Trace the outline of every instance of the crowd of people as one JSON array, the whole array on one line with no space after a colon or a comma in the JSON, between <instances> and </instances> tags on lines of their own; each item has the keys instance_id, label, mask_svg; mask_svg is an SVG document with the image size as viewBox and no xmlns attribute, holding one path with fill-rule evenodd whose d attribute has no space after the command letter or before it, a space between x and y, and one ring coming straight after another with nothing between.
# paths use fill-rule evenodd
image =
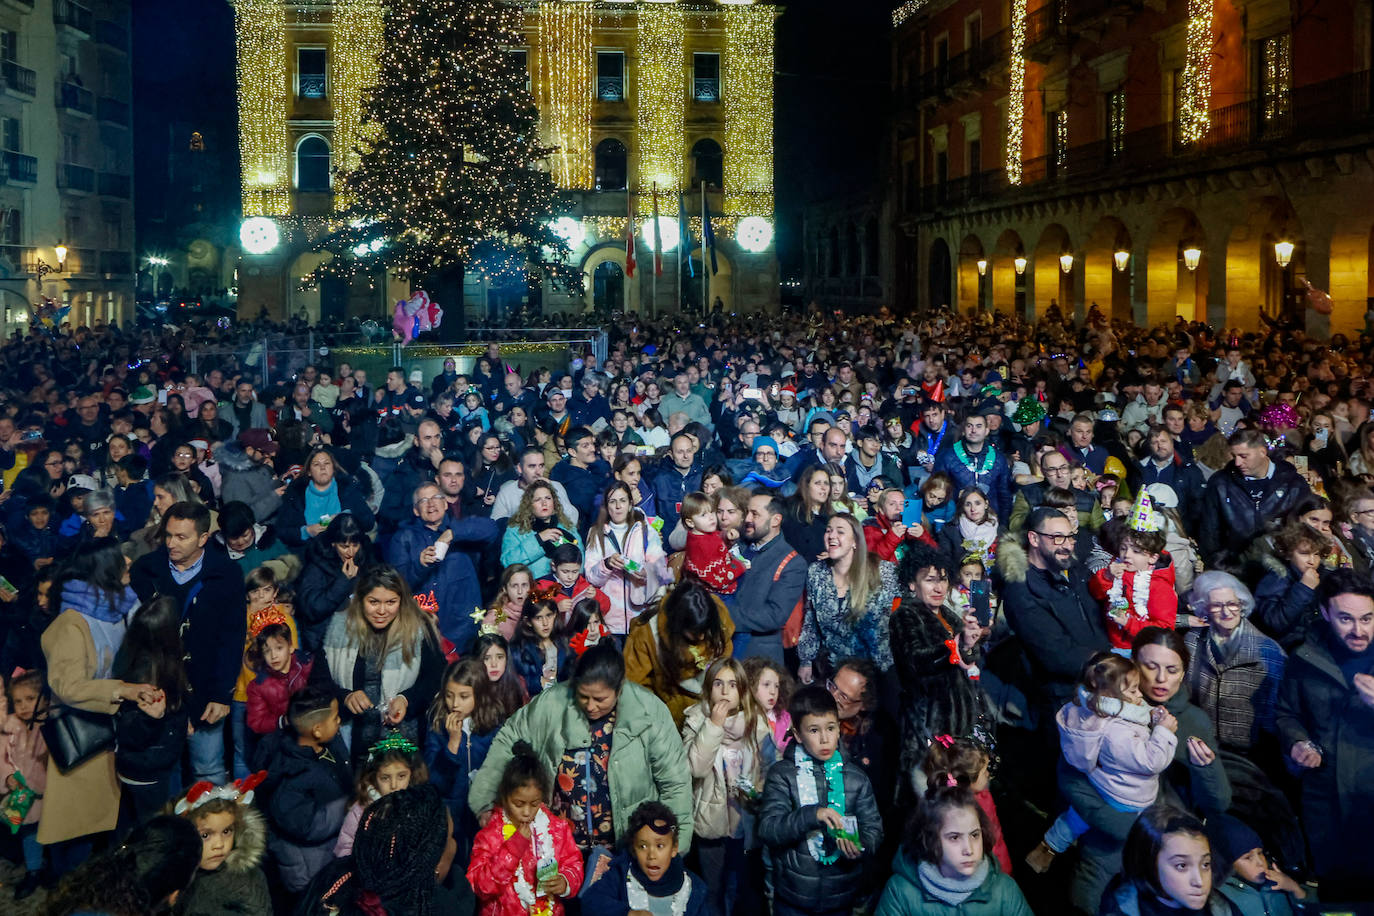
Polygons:
<instances>
[{"instance_id":1,"label":"crowd of people","mask_svg":"<svg viewBox=\"0 0 1374 916\"><path fill-rule=\"evenodd\" d=\"M1361 829L1374 817L1374 370L1369 335L1316 340L1289 328L1243 333L1182 322L1147 330L1109 321L1094 308L1080 326L1054 308L1034 325L1004 315L737 317L687 325L616 318L606 354L539 355L502 340L432 376L402 365L375 379L341 361L302 365L276 385L234 362L197 375L186 367L198 330L39 329L0 348L0 803L11 896L53 914L327 914L923 916L938 914L1292 914L1374 901Z\"/></svg>"}]
</instances>

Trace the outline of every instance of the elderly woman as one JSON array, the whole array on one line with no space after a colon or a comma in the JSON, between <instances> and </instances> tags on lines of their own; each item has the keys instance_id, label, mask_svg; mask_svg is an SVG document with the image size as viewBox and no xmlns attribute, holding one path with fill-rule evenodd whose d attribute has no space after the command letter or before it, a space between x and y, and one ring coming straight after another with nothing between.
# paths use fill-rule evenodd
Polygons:
<instances>
[{"instance_id":1,"label":"elderly woman","mask_svg":"<svg viewBox=\"0 0 1374 916\"><path fill-rule=\"evenodd\" d=\"M1207 626L1186 632L1185 643L1192 657L1184 679L1194 704L1206 711L1215 725L1221 747L1247 755L1254 751L1261 734L1275 731L1275 711L1279 687L1287 658L1277 642L1260 632L1248 619L1256 604L1251 592L1230 573L1211 570L1197 577L1187 599L1192 614L1207 621Z\"/></svg>"},{"instance_id":2,"label":"elderly woman","mask_svg":"<svg viewBox=\"0 0 1374 916\"><path fill-rule=\"evenodd\" d=\"M326 448L315 448L305 461L305 471L288 486L276 521L276 528L283 541L290 547L297 548L325 530L331 520L344 510L353 514L364 531L372 530L375 518L367 502L367 493L364 487L340 467L332 452Z\"/></svg>"},{"instance_id":3,"label":"elderly woman","mask_svg":"<svg viewBox=\"0 0 1374 916\"><path fill-rule=\"evenodd\" d=\"M684 745L667 707L646 688L626 681L625 662L613 643L604 641L586 651L577 661L570 680L547 688L511 717L499 731L480 770L472 775L467 799L472 810L482 814L498 803L497 792L515 743L526 740L555 777L551 810L570 820L577 843L584 851L596 845L614 848L625 835L632 813L645 801L660 801L673 811L680 825L679 844L684 851L690 846L693 804L692 782Z\"/></svg>"},{"instance_id":4,"label":"elderly woman","mask_svg":"<svg viewBox=\"0 0 1374 916\"><path fill-rule=\"evenodd\" d=\"M842 514L830 518L824 533L824 559L811 565L808 571L802 628L797 648L800 661L799 677L808 684L816 675L829 676L840 659L853 656L868 659L884 672L892 667L893 657L889 641L889 622L894 601L900 591L895 566L868 552L860 524L853 516Z\"/></svg>"},{"instance_id":5,"label":"elderly woman","mask_svg":"<svg viewBox=\"0 0 1374 916\"><path fill-rule=\"evenodd\" d=\"M555 490L546 479L534 482L526 489L516 510L511 516L502 540L500 560L504 567L523 562L529 569L536 579L550 576L552 567L551 558L557 547L565 543L574 543L581 549L582 544L577 532L577 527L568 517Z\"/></svg>"}]
</instances>

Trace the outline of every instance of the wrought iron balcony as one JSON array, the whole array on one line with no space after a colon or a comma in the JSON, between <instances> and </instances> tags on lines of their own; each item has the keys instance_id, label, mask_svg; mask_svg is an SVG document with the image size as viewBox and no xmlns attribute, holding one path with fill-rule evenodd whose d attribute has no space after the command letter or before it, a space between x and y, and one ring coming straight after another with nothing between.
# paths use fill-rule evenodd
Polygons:
<instances>
[{"instance_id":1,"label":"wrought iron balcony","mask_svg":"<svg viewBox=\"0 0 1374 916\"><path fill-rule=\"evenodd\" d=\"M127 251L102 251L99 255L99 273L107 275L129 275L133 274L131 253Z\"/></svg>"},{"instance_id":2,"label":"wrought iron balcony","mask_svg":"<svg viewBox=\"0 0 1374 916\"><path fill-rule=\"evenodd\" d=\"M72 82L60 82L57 87L56 95L58 105L65 110L90 115L95 113L95 97L92 92Z\"/></svg>"},{"instance_id":3,"label":"wrought iron balcony","mask_svg":"<svg viewBox=\"0 0 1374 916\"><path fill-rule=\"evenodd\" d=\"M131 196L131 176L108 172L100 172L98 176L98 193L103 196L127 199Z\"/></svg>"},{"instance_id":4,"label":"wrought iron balcony","mask_svg":"<svg viewBox=\"0 0 1374 916\"><path fill-rule=\"evenodd\" d=\"M4 151L3 156L5 177L11 182L30 183L36 183L37 179L37 158L14 151Z\"/></svg>"},{"instance_id":5,"label":"wrought iron balcony","mask_svg":"<svg viewBox=\"0 0 1374 916\"><path fill-rule=\"evenodd\" d=\"M95 24L95 39L100 43L113 48L127 52L129 48L129 38L127 30L121 25L110 20L97 20Z\"/></svg>"},{"instance_id":6,"label":"wrought iron balcony","mask_svg":"<svg viewBox=\"0 0 1374 916\"><path fill-rule=\"evenodd\" d=\"M1026 58L1040 62L1047 62L1059 51L1068 46L1067 7L1065 0L1048 0L1044 5L1030 12L1026 17L1024 53Z\"/></svg>"},{"instance_id":7,"label":"wrought iron balcony","mask_svg":"<svg viewBox=\"0 0 1374 916\"><path fill-rule=\"evenodd\" d=\"M298 94L300 98L309 99L326 99L327 87L327 78L325 74L298 74Z\"/></svg>"},{"instance_id":8,"label":"wrought iron balcony","mask_svg":"<svg viewBox=\"0 0 1374 916\"><path fill-rule=\"evenodd\" d=\"M715 78L693 80L693 97L696 102L705 103L716 103L720 101L720 80Z\"/></svg>"},{"instance_id":9,"label":"wrought iron balcony","mask_svg":"<svg viewBox=\"0 0 1374 916\"><path fill-rule=\"evenodd\" d=\"M602 101L615 102L624 101L624 81L622 77L597 77L597 98Z\"/></svg>"},{"instance_id":10,"label":"wrought iron balcony","mask_svg":"<svg viewBox=\"0 0 1374 916\"><path fill-rule=\"evenodd\" d=\"M97 104L98 120L129 127L130 119L130 108L128 104L120 100L108 97L100 97Z\"/></svg>"},{"instance_id":11,"label":"wrought iron balcony","mask_svg":"<svg viewBox=\"0 0 1374 916\"><path fill-rule=\"evenodd\" d=\"M0 63L0 72L3 76L5 88L16 93L32 97L36 95L36 74L33 70L20 66L16 62L7 60Z\"/></svg>"},{"instance_id":12,"label":"wrought iron balcony","mask_svg":"<svg viewBox=\"0 0 1374 916\"><path fill-rule=\"evenodd\" d=\"M88 36L93 32L93 14L89 8L71 0L53 0L53 16L55 25L69 27L83 33Z\"/></svg>"},{"instance_id":13,"label":"wrought iron balcony","mask_svg":"<svg viewBox=\"0 0 1374 916\"><path fill-rule=\"evenodd\" d=\"M29 274L37 273L37 249L33 247L14 245L0 245L0 258L8 262L14 272Z\"/></svg>"},{"instance_id":14,"label":"wrought iron balcony","mask_svg":"<svg viewBox=\"0 0 1374 916\"><path fill-rule=\"evenodd\" d=\"M96 185L96 174L94 169L69 163L62 163L58 165L57 187L67 190L88 193L94 192Z\"/></svg>"}]
</instances>

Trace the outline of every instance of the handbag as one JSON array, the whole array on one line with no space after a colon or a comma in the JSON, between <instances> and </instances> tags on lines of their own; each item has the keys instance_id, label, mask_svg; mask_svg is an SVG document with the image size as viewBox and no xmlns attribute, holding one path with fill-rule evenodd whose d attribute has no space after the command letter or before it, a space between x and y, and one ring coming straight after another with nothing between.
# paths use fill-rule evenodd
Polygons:
<instances>
[{"instance_id":1,"label":"handbag","mask_svg":"<svg viewBox=\"0 0 1374 916\"><path fill-rule=\"evenodd\" d=\"M116 740L113 715L91 712L68 706L55 706L49 713L41 729L50 758L63 773L75 768L99 754L114 749Z\"/></svg>"}]
</instances>

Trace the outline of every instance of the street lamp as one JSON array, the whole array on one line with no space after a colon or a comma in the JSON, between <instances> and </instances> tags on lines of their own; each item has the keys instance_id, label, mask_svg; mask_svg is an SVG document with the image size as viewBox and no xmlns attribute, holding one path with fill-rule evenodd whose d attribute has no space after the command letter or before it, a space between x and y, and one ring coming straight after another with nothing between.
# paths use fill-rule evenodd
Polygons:
<instances>
[{"instance_id":1,"label":"street lamp","mask_svg":"<svg viewBox=\"0 0 1374 916\"><path fill-rule=\"evenodd\" d=\"M988 262L986 258L979 258L976 262L977 271L980 277L986 276L987 266L988 268Z\"/></svg>"},{"instance_id":2,"label":"street lamp","mask_svg":"<svg viewBox=\"0 0 1374 916\"><path fill-rule=\"evenodd\" d=\"M1062 272L1066 274L1071 273L1073 267L1074 257L1071 253L1066 252L1060 256L1059 260Z\"/></svg>"},{"instance_id":3,"label":"street lamp","mask_svg":"<svg viewBox=\"0 0 1374 916\"><path fill-rule=\"evenodd\" d=\"M1190 272L1196 270L1200 262L1200 258L1202 253L1200 248L1195 245L1190 245L1182 250L1183 259L1185 266Z\"/></svg>"},{"instance_id":4,"label":"street lamp","mask_svg":"<svg viewBox=\"0 0 1374 916\"><path fill-rule=\"evenodd\" d=\"M1014 260L1014 267L1016 275L1024 275L1028 261L1024 255L1018 255Z\"/></svg>"},{"instance_id":5,"label":"street lamp","mask_svg":"<svg viewBox=\"0 0 1374 916\"><path fill-rule=\"evenodd\" d=\"M1117 251L1113 255L1113 259L1115 267L1118 272L1124 272L1128 264L1130 257L1130 251L1122 249Z\"/></svg>"},{"instance_id":6,"label":"street lamp","mask_svg":"<svg viewBox=\"0 0 1374 916\"><path fill-rule=\"evenodd\" d=\"M65 266L69 250L65 244L59 242L54 249L57 262L57 269L60 273L65 271Z\"/></svg>"},{"instance_id":7,"label":"street lamp","mask_svg":"<svg viewBox=\"0 0 1374 916\"><path fill-rule=\"evenodd\" d=\"M1274 247L1276 262L1280 268L1287 268L1291 262L1295 247L1293 242L1286 240L1282 240L1275 243Z\"/></svg>"}]
</instances>

